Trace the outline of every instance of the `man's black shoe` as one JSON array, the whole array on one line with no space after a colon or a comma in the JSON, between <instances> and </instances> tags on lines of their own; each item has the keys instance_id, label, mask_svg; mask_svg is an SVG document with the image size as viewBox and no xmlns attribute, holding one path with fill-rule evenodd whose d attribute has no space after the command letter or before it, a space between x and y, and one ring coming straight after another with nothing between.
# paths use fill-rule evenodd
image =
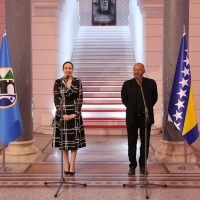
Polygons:
<instances>
[{"instance_id":1,"label":"man's black shoe","mask_svg":"<svg viewBox=\"0 0 200 200\"><path fill-rule=\"evenodd\" d=\"M129 172L128 170L128 175L135 175L135 168L134 167L130 167Z\"/></svg>"},{"instance_id":2,"label":"man's black shoe","mask_svg":"<svg viewBox=\"0 0 200 200\"><path fill-rule=\"evenodd\" d=\"M145 175L145 167L140 167L140 173L143 175ZM148 175L148 171L146 169L146 175Z\"/></svg>"}]
</instances>

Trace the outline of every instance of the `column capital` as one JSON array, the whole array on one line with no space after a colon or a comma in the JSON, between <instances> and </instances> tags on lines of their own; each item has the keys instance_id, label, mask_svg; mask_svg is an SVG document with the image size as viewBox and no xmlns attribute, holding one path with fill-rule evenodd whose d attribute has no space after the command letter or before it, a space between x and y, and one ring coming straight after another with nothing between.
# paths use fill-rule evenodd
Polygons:
<instances>
[{"instance_id":1,"label":"column capital","mask_svg":"<svg viewBox=\"0 0 200 200\"><path fill-rule=\"evenodd\" d=\"M139 6L140 10L140 11L142 14L143 18L153 17L154 18L159 17L157 18L163 17L163 0L137 0L137 5Z\"/></svg>"},{"instance_id":2,"label":"column capital","mask_svg":"<svg viewBox=\"0 0 200 200\"><path fill-rule=\"evenodd\" d=\"M35 16L56 16L57 14L57 9L62 10L63 5L64 5L66 0L32 0L32 15Z\"/></svg>"}]
</instances>

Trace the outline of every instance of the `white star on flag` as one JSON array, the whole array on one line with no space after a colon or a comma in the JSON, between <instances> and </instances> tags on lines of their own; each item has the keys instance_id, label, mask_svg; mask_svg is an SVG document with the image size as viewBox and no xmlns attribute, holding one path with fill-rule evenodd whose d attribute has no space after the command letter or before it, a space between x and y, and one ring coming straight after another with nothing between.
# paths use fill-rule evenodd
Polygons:
<instances>
[{"instance_id":1,"label":"white star on flag","mask_svg":"<svg viewBox=\"0 0 200 200\"><path fill-rule=\"evenodd\" d=\"M187 59L182 62L186 62L186 67L189 63L189 59L187 55L186 58ZM187 51L187 50L186 49L186 51Z\"/></svg>"},{"instance_id":2,"label":"white star on flag","mask_svg":"<svg viewBox=\"0 0 200 200\"><path fill-rule=\"evenodd\" d=\"M179 113L176 109L176 114L172 115L177 118L175 119L178 120L179 118L182 119L181 114L183 113L181 112Z\"/></svg>"},{"instance_id":3,"label":"white star on flag","mask_svg":"<svg viewBox=\"0 0 200 200\"><path fill-rule=\"evenodd\" d=\"M173 122L173 120L172 120L170 115L168 115L168 121Z\"/></svg>"},{"instance_id":4,"label":"white star on flag","mask_svg":"<svg viewBox=\"0 0 200 200\"><path fill-rule=\"evenodd\" d=\"M178 123L174 122L174 124L178 130L180 130L180 126L179 128L180 123Z\"/></svg>"},{"instance_id":5,"label":"white star on flag","mask_svg":"<svg viewBox=\"0 0 200 200\"><path fill-rule=\"evenodd\" d=\"M184 74L184 78L186 75L190 75L189 71L191 71L185 67L184 66L184 70L182 71L180 71Z\"/></svg>"},{"instance_id":6,"label":"white star on flag","mask_svg":"<svg viewBox=\"0 0 200 200\"><path fill-rule=\"evenodd\" d=\"M187 97L185 93L186 93L187 90L185 90L183 91L180 87L180 92L176 94L179 94L180 96L181 99L183 96Z\"/></svg>"},{"instance_id":7,"label":"white star on flag","mask_svg":"<svg viewBox=\"0 0 200 200\"><path fill-rule=\"evenodd\" d=\"M181 107L185 108L183 105L183 103L186 101L180 101L178 98L178 103L174 104L178 106L178 109L182 108Z\"/></svg>"},{"instance_id":8,"label":"white star on flag","mask_svg":"<svg viewBox=\"0 0 200 200\"><path fill-rule=\"evenodd\" d=\"M182 77L182 81L180 82L178 82L182 85L182 89L185 85L189 86L187 82L188 82L188 78L187 80Z\"/></svg>"}]
</instances>

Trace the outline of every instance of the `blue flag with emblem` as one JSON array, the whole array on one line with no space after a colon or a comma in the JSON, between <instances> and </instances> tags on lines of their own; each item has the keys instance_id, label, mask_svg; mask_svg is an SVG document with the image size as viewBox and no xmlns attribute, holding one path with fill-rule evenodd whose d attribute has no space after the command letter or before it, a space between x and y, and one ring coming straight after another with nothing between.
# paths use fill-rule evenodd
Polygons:
<instances>
[{"instance_id":1,"label":"blue flag with emblem","mask_svg":"<svg viewBox=\"0 0 200 200\"><path fill-rule=\"evenodd\" d=\"M19 107L17 99L17 95L15 85L13 71L11 67L11 63L9 50L7 38L6 34L7 33L3 34L0 52L0 140L4 146L6 146L11 142L18 138L22 132L23 130L20 113Z\"/></svg>"},{"instance_id":2,"label":"blue flag with emblem","mask_svg":"<svg viewBox=\"0 0 200 200\"><path fill-rule=\"evenodd\" d=\"M184 33L182 37L182 39L179 54L174 77L168 108L168 112L171 119L175 126L185 139L189 145L196 141L199 136L195 106L193 90L191 82L191 73L188 54L187 43L186 38L186 34Z\"/></svg>"}]
</instances>

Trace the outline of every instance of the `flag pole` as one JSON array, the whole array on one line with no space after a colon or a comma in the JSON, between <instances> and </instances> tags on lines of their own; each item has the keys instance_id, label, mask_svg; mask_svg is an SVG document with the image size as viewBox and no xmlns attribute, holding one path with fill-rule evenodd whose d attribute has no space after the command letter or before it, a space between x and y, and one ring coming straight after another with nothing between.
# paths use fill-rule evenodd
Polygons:
<instances>
[{"instance_id":1,"label":"flag pole","mask_svg":"<svg viewBox=\"0 0 200 200\"><path fill-rule=\"evenodd\" d=\"M5 148L3 145L3 158L2 167L0 167L0 173L5 172L11 171L13 169L6 167L5 166Z\"/></svg>"},{"instance_id":2,"label":"flag pole","mask_svg":"<svg viewBox=\"0 0 200 200\"><path fill-rule=\"evenodd\" d=\"M11 171L12 171L12 169L5 166L5 147L3 144L2 156L3 158L2 167L0 167L0 173ZM4 34L6 34L6 26L4 26Z\"/></svg>"},{"instance_id":3,"label":"flag pole","mask_svg":"<svg viewBox=\"0 0 200 200\"><path fill-rule=\"evenodd\" d=\"M192 170L194 170L192 168L187 165L187 143L185 139L184 142L184 158L185 162L183 166L176 167L181 170L189 170L187 171ZM183 33L186 34L185 25L183 27Z\"/></svg>"},{"instance_id":4,"label":"flag pole","mask_svg":"<svg viewBox=\"0 0 200 200\"><path fill-rule=\"evenodd\" d=\"M187 143L185 139L184 144L184 158L185 162L183 166L176 167L179 169L182 170L194 170L192 168L187 165Z\"/></svg>"},{"instance_id":5,"label":"flag pole","mask_svg":"<svg viewBox=\"0 0 200 200\"><path fill-rule=\"evenodd\" d=\"M2 152L3 158L2 167L0 167L0 173L5 172L13 170L12 169L5 166L5 148L3 145L3 149ZM4 26L4 33L6 33L6 26Z\"/></svg>"}]
</instances>

